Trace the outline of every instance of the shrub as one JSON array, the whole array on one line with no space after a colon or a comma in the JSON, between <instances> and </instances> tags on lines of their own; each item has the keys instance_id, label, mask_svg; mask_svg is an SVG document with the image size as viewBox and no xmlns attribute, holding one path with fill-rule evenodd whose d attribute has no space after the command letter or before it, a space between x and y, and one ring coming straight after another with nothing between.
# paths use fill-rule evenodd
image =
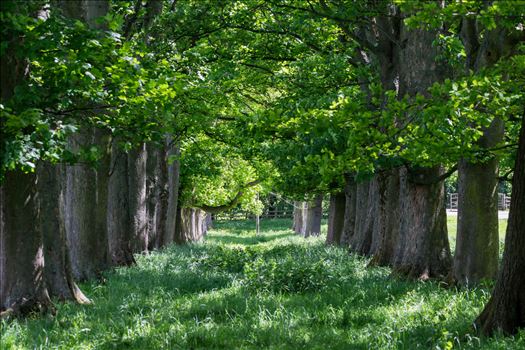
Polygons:
<instances>
[{"instance_id":1,"label":"shrub","mask_svg":"<svg viewBox=\"0 0 525 350\"><path fill-rule=\"evenodd\" d=\"M235 247L231 248L220 245L210 251L208 254L201 256L196 259L197 266L232 273L242 273L245 265L248 261L253 260L255 253L254 249L247 248Z\"/></svg>"},{"instance_id":2,"label":"shrub","mask_svg":"<svg viewBox=\"0 0 525 350\"><path fill-rule=\"evenodd\" d=\"M260 256L245 265L244 270L244 284L249 290L256 291L271 292L298 293L312 291L318 291L327 286L332 277L327 260L323 259L314 262L309 258L300 254L290 253L277 257L264 258Z\"/></svg>"}]
</instances>

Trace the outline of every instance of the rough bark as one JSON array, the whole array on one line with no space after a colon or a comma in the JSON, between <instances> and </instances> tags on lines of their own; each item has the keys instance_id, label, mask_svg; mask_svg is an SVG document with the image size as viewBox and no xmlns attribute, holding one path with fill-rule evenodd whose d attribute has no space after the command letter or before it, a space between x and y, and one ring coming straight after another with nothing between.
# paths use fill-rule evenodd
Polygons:
<instances>
[{"instance_id":1,"label":"rough bark","mask_svg":"<svg viewBox=\"0 0 525 350\"><path fill-rule=\"evenodd\" d=\"M158 170L158 174L155 197L159 200L155 205L155 209L156 213L155 217L156 221L155 222L157 239L154 246L158 249L163 247L167 244L164 240L166 236L166 227L168 208L169 191L168 186L168 175L167 152L164 146L159 152L157 162Z\"/></svg>"},{"instance_id":2,"label":"rough bark","mask_svg":"<svg viewBox=\"0 0 525 350\"><path fill-rule=\"evenodd\" d=\"M148 224L146 194L146 168L147 158L146 145L142 144L132 150L127 154L128 178L128 204L131 234L132 238L132 248L133 252L140 253L147 252L148 244Z\"/></svg>"},{"instance_id":3,"label":"rough bark","mask_svg":"<svg viewBox=\"0 0 525 350\"><path fill-rule=\"evenodd\" d=\"M435 277L441 278L447 275L451 268L451 257L447 234L444 189L444 182L434 180L440 177L441 171L440 167L431 168L414 168L400 177L400 210L401 216L400 235L396 250L394 261L394 271L410 278L426 279ZM399 54L399 96L428 95L427 89L435 83L443 80L449 73L448 67L437 59L439 48L432 44L439 33L435 31L415 30L401 25L400 38L404 45Z\"/></svg>"},{"instance_id":4,"label":"rough bark","mask_svg":"<svg viewBox=\"0 0 525 350\"><path fill-rule=\"evenodd\" d=\"M399 202L400 180L398 168L378 174L378 190L379 202L377 215L378 219L376 230L380 231L379 238L379 245L371 261L371 265L385 266L389 266L393 264L394 252L399 236L399 227L400 221Z\"/></svg>"},{"instance_id":5,"label":"rough bark","mask_svg":"<svg viewBox=\"0 0 525 350\"><path fill-rule=\"evenodd\" d=\"M302 202L296 201L295 203L294 201L293 221L293 225L292 230L293 228L294 232L300 235L304 235L306 214L306 202Z\"/></svg>"},{"instance_id":6,"label":"rough bark","mask_svg":"<svg viewBox=\"0 0 525 350\"><path fill-rule=\"evenodd\" d=\"M164 163L167 164L167 184L166 203L167 207L165 221L165 227L163 245L168 245L174 242L177 229L177 220L179 216L178 205L179 205L178 201L180 190L180 162L178 158L180 154L180 149L176 146L172 146L169 138L167 141L167 158ZM172 162L168 162L170 156L176 157Z\"/></svg>"},{"instance_id":7,"label":"rough bark","mask_svg":"<svg viewBox=\"0 0 525 350\"><path fill-rule=\"evenodd\" d=\"M97 271L102 271L107 269L111 264L111 260L109 256L108 215L108 204L109 176L111 169L111 138L108 130L94 129L94 143L98 146L101 153L101 157L95 170L95 186L96 192L94 216L95 230L92 234L92 240L97 240L96 249L96 254L92 257L95 262Z\"/></svg>"},{"instance_id":8,"label":"rough bark","mask_svg":"<svg viewBox=\"0 0 525 350\"><path fill-rule=\"evenodd\" d=\"M113 139L111 150L111 167L109 180L108 201L108 232L110 256L113 265L120 266L122 265L127 266L135 263L132 248L132 238L131 221L129 216L128 179L128 157L126 153L118 147L117 140Z\"/></svg>"},{"instance_id":9,"label":"rough bark","mask_svg":"<svg viewBox=\"0 0 525 350\"><path fill-rule=\"evenodd\" d=\"M326 243L331 244L339 245L341 241L341 237L343 233L345 215L346 197L344 192L333 194L330 197L330 201L328 223L328 229Z\"/></svg>"},{"instance_id":10,"label":"rough bark","mask_svg":"<svg viewBox=\"0 0 525 350\"><path fill-rule=\"evenodd\" d=\"M185 244L191 242L196 242L203 239L207 232L206 217L208 214L202 210L197 208L180 208L178 211L178 215L177 219L179 223L177 225L177 231L175 237L175 242L178 244Z\"/></svg>"},{"instance_id":11,"label":"rough bark","mask_svg":"<svg viewBox=\"0 0 525 350\"><path fill-rule=\"evenodd\" d=\"M7 294L7 273L6 275L7 267L7 262L6 239L7 235L5 233L5 216L4 212L5 208L4 201L5 201L4 188L3 183L0 183L0 313L4 308L4 298Z\"/></svg>"},{"instance_id":12,"label":"rough bark","mask_svg":"<svg viewBox=\"0 0 525 350\"><path fill-rule=\"evenodd\" d=\"M444 187L441 181L430 185L417 183L412 177L416 176L417 180L433 179L441 174L440 167L420 169L410 175L406 169L401 170L400 183L400 197L401 201L400 214L401 219L400 226L399 239L395 250L394 265L394 272L410 278L415 278L425 280L431 278L443 278L449 273L451 265L451 257L447 234L445 205L444 200Z\"/></svg>"},{"instance_id":13,"label":"rough bark","mask_svg":"<svg viewBox=\"0 0 525 350\"><path fill-rule=\"evenodd\" d=\"M151 143L147 143L146 184L147 214L148 223L147 226L148 246L148 250L158 249L162 244L163 231L164 227L159 225L161 213L166 209L162 207L164 203L161 199L163 188L165 184L163 181L162 167L162 163L164 160L163 153L163 149Z\"/></svg>"},{"instance_id":14,"label":"rough bark","mask_svg":"<svg viewBox=\"0 0 525 350\"><path fill-rule=\"evenodd\" d=\"M52 165L44 162L39 164L38 169L38 192L40 200L40 220L39 224L43 239L44 255L45 264L44 271L44 276L48 291L51 297L56 297L61 300L73 300L79 303L90 303L74 281L69 253L66 240L64 209L64 193L62 184L64 180L65 170L63 166L57 165Z\"/></svg>"},{"instance_id":15,"label":"rough bark","mask_svg":"<svg viewBox=\"0 0 525 350\"><path fill-rule=\"evenodd\" d=\"M350 245L350 241L353 236L355 232L356 218L356 209L357 187L353 176L347 175L345 178L345 209L344 218L343 229L339 244L342 246L348 247Z\"/></svg>"},{"instance_id":16,"label":"rough bark","mask_svg":"<svg viewBox=\"0 0 525 350\"><path fill-rule=\"evenodd\" d=\"M85 280L97 277L106 266L106 248L104 232L97 231L97 196L98 192L97 183L97 171L89 165L79 163L66 168L65 185L65 218L67 239L71 257L73 274L77 280ZM92 131L85 130L72 136L69 141L69 146L74 152L81 147L93 144L94 140Z\"/></svg>"},{"instance_id":17,"label":"rough bark","mask_svg":"<svg viewBox=\"0 0 525 350\"><path fill-rule=\"evenodd\" d=\"M109 160L109 132L84 125L77 134L69 138L69 146L72 151L78 151L80 148L95 145L102 151L102 158L97 168L84 164L76 164L66 169L65 204L65 211L66 233L72 265L73 274L77 280L84 280L99 277L101 271L105 270L109 266L107 228L107 208ZM66 16L81 20L86 21L91 28L103 28L103 24L96 20L108 13L109 5L108 0L80 1L59 1L58 5Z\"/></svg>"},{"instance_id":18,"label":"rough bark","mask_svg":"<svg viewBox=\"0 0 525 350\"><path fill-rule=\"evenodd\" d=\"M211 213L207 213L206 216L205 220L206 226L206 231L207 231L213 228L213 217Z\"/></svg>"},{"instance_id":19,"label":"rough bark","mask_svg":"<svg viewBox=\"0 0 525 350\"><path fill-rule=\"evenodd\" d=\"M393 185L388 178L390 173L387 169L380 169L371 181L365 207L362 206L364 202L360 201L355 229L356 235L353 236L353 246L359 254L378 256L371 263L382 263L385 253L390 256L392 251L386 252L388 243L391 238L384 235L391 235L399 218L392 209L392 202L386 193L391 192L389 187ZM400 38L401 18L398 7L392 4L387 6L387 14L376 17L370 27L363 29L365 38L374 42L375 49L371 50L373 55L362 54L364 63L374 64L378 71L381 84L383 91L392 91L399 92L399 51L403 48ZM366 78L360 88L368 94L368 107L379 114L389 101L385 93L383 96L383 101L379 109L372 101L372 95ZM378 127L380 132L386 132L387 127ZM387 161L385 167L389 166Z\"/></svg>"},{"instance_id":20,"label":"rough bark","mask_svg":"<svg viewBox=\"0 0 525 350\"><path fill-rule=\"evenodd\" d=\"M367 220L367 230L371 230L371 237L370 248L366 255L369 256L373 256L378 251L384 232L384 227L381 227L385 222L387 218L385 217L381 217L379 212L380 206L379 182L378 179L379 175L376 174L372 179L370 185L368 199L368 212L366 220Z\"/></svg>"},{"instance_id":21,"label":"rough bark","mask_svg":"<svg viewBox=\"0 0 525 350\"><path fill-rule=\"evenodd\" d=\"M457 231L453 270L453 280L462 285L475 285L484 279L495 279L498 267L499 251L497 178L498 174L498 160L495 158L482 164L476 164L463 160L459 162L458 176L458 214ZM497 123L502 125L501 120Z\"/></svg>"},{"instance_id":22,"label":"rough bark","mask_svg":"<svg viewBox=\"0 0 525 350\"><path fill-rule=\"evenodd\" d=\"M517 154L514 167L513 184L509 217L505 241L505 247L501 269L498 275L495 288L489 301L475 323L484 334L491 334L499 330L507 334L515 334L521 328L525 328L525 253L525 203L525 119L523 117Z\"/></svg>"},{"instance_id":23,"label":"rough bark","mask_svg":"<svg viewBox=\"0 0 525 350\"><path fill-rule=\"evenodd\" d=\"M305 202L298 201L294 201L294 212L293 229L296 234L304 235L304 231L305 225L304 226L305 212Z\"/></svg>"},{"instance_id":24,"label":"rough bark","mask_svg":"<svg viewBox=\"0 0 525 350\"><path fill-rule=\"evenodd\" d=\"M0 269L0 316L15 314L24 314L37 310L47 310L52 306L44 280L44 265L42 233L39 226L40 212L40 205L37 190L38 177L36 173L25 174L20 171L8 171L5 175L3 183L0 187ZM16 87L25 77L28 66L27 60L16 54L16 45L22 41L18 34L5 29L2 40L8 44L4 51L0 60L0 102L6 106L13 95ZM0 10L7 15L9 10L20 14L24 9L25 3L0 2Z\"/></svg>"},{"instance_id":25,"label":"rough bark","mask_svg":"<svg viewBox=\"0 0 525 350\"><path fill-rule=\"evenodd\" d=\"M37 190L38 177L35 173L25 174L19 170L6 173L4 183L4 201L3 211L4 223L0 239L3 245L2 250L4 254L5 268L0 297L0 311L6 311L2 314L26 314L35 310L46 310L52 305L45 285L43 243L41 231L39 226L40 218L40 205Z\"/></svg>"},{"instance_id":26,"label":"rough bark","mask_svg":"<svg viewBox=\"0 0 525 350\"><path fill-rule=\"evenodd\" d=\"M316 195L314 199L308 202L306 212L306 224L304 228L304 237L314 236L318 236L321 231L322 209L322 204L323 196L322 194Z\"/></svg>"},{"instance_id":27,"label":"rough bark","mask_svg":"<svg viewBox=\"0 0 525 350\"><path fill-rule=\"evenodd\" d=\"M350 240L349 246L352 251L361 255L368 256L370 252L372 244L373 227L375 219L374 204L374 193L375 193L373 180L367 180L357 184L356 195L356 213L355 230Z\"/></svg>"}]
</instances>

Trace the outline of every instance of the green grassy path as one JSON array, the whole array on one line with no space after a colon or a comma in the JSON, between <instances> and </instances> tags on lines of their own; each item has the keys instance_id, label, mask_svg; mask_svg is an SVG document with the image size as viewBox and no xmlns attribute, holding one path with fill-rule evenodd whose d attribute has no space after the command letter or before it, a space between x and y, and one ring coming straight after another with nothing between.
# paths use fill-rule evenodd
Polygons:
<instances>
[{"instance_id":1,"label":"green grassy path","mask_svg":"<svg viewBox=\"0 0 525 350\"><path fill-rule=\"evenodd\" d=\"M412 282L389 278L389 270L385 268L366 269L367 260L347 254L344 249L325 247L321 238L305 239L294 236L289 229L290 222L285 220L262 220L262 236L255 237L252 222L218 223L205 242L184 247L171 247L163 251L139 257L137 266L107 272L105 283L83 284L82 288L95 303L90 306L59 304L57 315L7 323L2 321L1 349L255 349L263 348L283 349L525 349L525 332L513 338L480 339L471 327L471 323L489 297L489 289L455 291L441 288L435 283Z\"/></svg>"}]
</instances>

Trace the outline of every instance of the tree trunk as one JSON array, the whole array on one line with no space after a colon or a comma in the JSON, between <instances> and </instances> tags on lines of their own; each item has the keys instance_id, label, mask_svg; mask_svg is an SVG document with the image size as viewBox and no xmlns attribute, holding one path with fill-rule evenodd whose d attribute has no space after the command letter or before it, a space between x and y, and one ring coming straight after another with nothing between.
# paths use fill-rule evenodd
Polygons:
<instances>
[{"instance_id":1,"label":"tree trunk","mask_svg":"<svg viewBox=\"0 0 525 350\"><path fill-rule=\"evenodd\" d=\"M164 240L166 236L166 227L168 208L169 191L168 184L168 176L167 151L164 146L160 151L158 160L157 161L159 169L159 184L157 187L158 194L157 195L159 202L156 206L157 215L156 216L157 245L157 248L163 248L166 244Z\"/></svg>"},{"instance_id":2,"label":"tree trunk","mask_svg":"<svg viewBox=\"0 0 525 350\"><path fill-rule=\"evenodd\" d=\"M63 166L46 163L40 163L38 167L38 190L40 201L40 228L43 237L44 257L45 262L44 271L45 280L49 294L61 300L73 300L82 304L90 302L81 291L76 284L73 277L72 268L66 240L65 228L64 205L64 192L62 186L64 180L65 170Z\"/></svg>"},{"instance_id":3,"label":"tree trunk","mask_svg":"<svg viewBox=\"0 0 525 350\"><path fill-rule=\"evenodd\" d=\"M505 248L502 261L502 267L498 274L495 288L489 301L475 323L484 334L491 334L499 330L507 334L516 334L520 328L525 327L525 224L525 118L522 118L522 122L519 140L519 144L514 167L513 183L509 217L505 241Z\"/></svg>"},{"instance_id":4,"label":"tree trunk","mask_svg":"<svg viewBox=\"0 0 525 350\"><path fill-rule=\"evenodd\" d=\"M46 310L52 305L45 285L43 243L41 231L39 226L40 218L40 205L37 190L38 176L34 173L26 174L20 171L14 171L6 173L3 191L4 200L3 211L4 223L0 239L3 245L1 250L4 255L2 259L5 263L4 279L2 281L0 300L0 311L7 311L3 315L12 313L24 315L35 310Z\"/></svg>"},{"instance_id":5,"label":"tree trunk","mask_svg":"<svg viewBox=\"0 0 525 350\"><path fill-rule=\"evenodd\" d=\"M52 306L44 280L44 264L42 235L39 227L40 205L37 190L38 176L34 173L26 174L20 171L8 171L5 175L3 183L0 187L0 279L0 316L15 314L25 314L35 310L46 310ZM28 64L25 58L16 54L16 43L22 42L22 38L12 31L7 30L2 33L2 40L11 43L2 54L0 61L0 102L7 105L14 93L15 87L24 79ZM0 10L7 15L12 3L0 2ZM25 4L16 2L16 13L23 13Z\"/></svg>"},{"instance_id":6,"label":"tree trunk","mask_svg":"<svg viewBox=\"0 0 525 350\"><path fill-rule=\"evenodd\" d=\"M102 158L96 169L85 164L77 164L66 169L65 204L64 214L66 225L65 226L73 273L76 279L85 280L98 277L101 271L105 270L109 264L108 248L107 215L108 178L110 157L109 152L109 132L88 126L81 126L80 131L70 137L69 146L73 151L77 151L82 147L97 145L102 152ZM77 19L86 21L91 28L103 28L103 24L96 20L107 14L109 9L109 4L107 0L79 1L59 1L58 5L66 16Z\"/></svg>"},{"instance_id":7,"label":"tree trunk","mask_svg":"<svg viewBox=\"0 0 525 350\"><path fill-rule=\"evenodd\" d=\"M444 202L444 182L437 180L441 174L441 170L439 166L431 168L418 168L402 175L400 181L400 238L397 245L394 261L394 271L411 278L426 279L436 277L442 278L448 274L451 268L451 258L446 223L446 214ZM400 34L400 42L404 43L403 47L399 54L399 97L422 95L427 96L429 87L436 83L441 81L449 75L450 71L448 65L437 59L440 48L433 44L438 35L437 31L418 30L411 29L402 23Z\"/></svg>"},{"instance_id":8,"label":"tree trunk","mask_svg":"<svg viewBox=\"0 0 525 350\"><path fill-rule=\"evenodd\" d=\"M165 222L167 206L166 205L166 199L164 193L166 190L167 169L165 163L164 149L151 144L147 144L147 151L148 155L147 160L147 192L146 196L147 200L148 226L148 250L159 249L162 245L162 240L164 236Z\"/></svg>"},{"instance_id":9,"label":"tree trunk","mask_svg":"<svg viewBox=\"0 0 525 350\"><path fill-rule=\"evenodd\" d=\"M70 252L73 274L77 280L85 280L98 277L101 271L106 268L106 252L107 248L105 230L98 231L97 223L99 211L98 202L97 171L88 165L82 164L75 164L66 168L65 189L65 225L67 240ZM84 130L69 139L69 147L74 151L94 143L92 130Z\"/></svg>"},{"instance_id":10,"label":"tree trunk","mask_svg":"<svg viewBox=\"0 0 525 350\"><path fill-rule=\"evenodd\" d=\"M196 208L181 208L178 210L177 225L177 230L175 238L175 242L178 244L185 244L191 242L196 242L202 240L207 232L206 223L206 214L203 210Z\"/></svg>"},{"instance_id":11,"label":"tree trunk","mask_svg":"<svg viewBox=\"0 0 525 350\"><path fill-rule=\"evenodd\" d=\"M460 161L458 172L459 177L458 188L458 220L456 244L453 272L453 280L461 285L474 285L485 279L495 279L498 269L499 249L497 180L499 159L495 156L486 162L470 162L466 160ZM503 56L511 55L518 41L511 37L506 29L498 28L486 32L483 37L483 43L479 42L480 36L474 19L464 19L461 28L461 37L466 47L467 59L467 75L471 70L478 71L494 64ZM503 139L504 131L504 123L499 119L494 119L491 125L485 129L483 135L478 142L478 146L485 148L491 148L495 146Z\"/></svg>"},{"instance_id":12,"label":"tree trunk","mask_svg":"<svg viewBox=\"0 0 525 350\"><path fill-rule=\"evenodd\" d=\"M206 231L212 229L213 225L213 217L211 213L207 213L206 216L205 220L206 224Z\"/></svg>"},{"instance_id":13,"label":"tree trunk","mask_svg":"<svg viewBox=\"0 0 525 350\"><path fill-rule=\"evenodd\" d=\"M381 217L379 212L381 201L379 190L379 175L377 174L372 178L369 190L368 203L369 209L368 207L367 222L367 229L371 231L371 237L370 248L366 255L369 256L373 256L378 250L382 239L384 234L384 227L380 227L385 224L386 217Z\"/></svg>"},{"instance_id":14,"label":"tree trunk","mask_svg":"<svg viewBox=\"0 0 525 350\"><path fill-rule=\"evenodd\" d=\"M0 313L4 308L4 296L7 295L7 273L6 275L7 267L7 261L6 240L7 236L5 233L5 207L4 203L5 199L3 183L0 183Z\"/></svg>"},{"instance_id":15,"label":"tree trunk","mask_svg":"<svg viewBox=\"0 0 525 350\"><path fill-rule=\"evenodd\" d=\"M148 230L147 232L148 223L146 193L146 167L147 159L146 144L141 144L140 146L130 151L127 156L128 160L128 193L129 209L130 227L132 238L132 251L138 253L147 252L148 244Z\"/></svg>"},{"instance_id":16,"label":"tree trunk","mask_svg":"<svg viewBox=\"0 0 525 350\"><path fill-rule=\"evenodd\" d=\"M400 214L399 209L399 204L400 178L398 169L392 169L392 170L378 174L378 186L379 204L377 216L379 221L375 229L380 231L380 239L378 248L369 264L380 266L390 266L393 264L394 252L399 235Z\"/></svg>"},{"instance_id":17,"label":"tree trunk","mask_svg":"<svg viewBox=\"0 0 525 350\"><path fill-rule=\"evenodd\" d=\"M339 245L341 240L342 233L343 233L345 214L346 197L344 193L337 193L330 196L330 202L328 222L328 229L326 243L331 244Z\"/></svg>"},{"instance_id":18,"label":"tree trunk","mask_svg":"<svg viewBox=\"0 0 525 350\"><path fill-rule=\"evenodd\" d=\"M347 175L345 178L345 208L343 228L342 234L339 243L341 246L348 247L353 236L355 232L356 226L356 209L357 187L353 176Z\"/></svg>"},{"instance_id":19,"label":"tree trunk","mask_svg":"<svg viewBox=\"0 0 525 350\"><path fill-rule=\"evenodd\" d=\"M485 279L495 279L497 273L499 254L498 209L497 177L498 173L498 159L494 158L482 164L474 164L463 160L459 162L458 203L458 215L456 245L454 260L453 275L454 280L462 285L474 285ZM498 121L501 127L503 122Z\"/></svg>"},{"instance_id":20,"label":"tree trunk","mask_svg":"<svg viewBox=\"0 0 525 350\"><path fill-rule=\"evenodd\" d=\"M356 253L365 256L369 255L372 243L373 227L375 218L374 207L374 185L372 180L368 180L357 184L356 197L356 214L355 231L350 240L350 249Z\"/></svg>"},{"instance_id":21,"label":"tree trunk","mask_svg":"<svg viewBox=\"0 0 525 350\"><path fill-rule=\"evenodd\" d=\"M108 213L108 204L109 176L111 169L111 138L108 130L95 129L95 134L94 143L98 146L102 153L102 157L99 161L95 170L96 190L95 215L94 219L95 223L95 230L92 234L92 240L97 240L96 249L96 253L92 258L95 262L97 271L105 271L111 264L111 260L109 256Z\"/></svg>"},{"instance_id":22,"label":"tree trunk","mask_svg":"<svg viewBox=\"0 0 525 350\"><path fill-rule=\"evenodd\" d=\"M306 213L305 204L306 206L306 202L296 201L294 203L294 214L293 229L295 233L300 235L304 235L305 225Z\"/></svg>"},{"instance_id":23,"label":"tree trunk","mask_svg":"<svg viewBox=\"0 0 525 350\"><path fill-rule=\"evenodd\" d=\"M319 194L321 195L316 195L314 199L307 204L306 215L306 225L304 231L304 237L314 236L318 236L321 232L322 210L322 205L323 195Z\"/></svg>"},{"instance_id":24,"label":"tree trunk","mask_svg":"<svg viewBox=\"0 0 525 350\"><path fill-rule=\"evenodd\" d=\"M401 172L400 183L400 198L401 202L400 213L401 220L399 238L394 257L394 272L412 278L425 280L431 278L444 278L450 270L451 264L451 257L447 234L445 205L444 200L444 186L442 181L429 185L416 183L416 179L420 181L431 181L442 173L439 167L419 169L410 175L406 169Z\"/></svg>"},{"instance_id":25,"label":"tree trunk","mask_svg":"<svg viewBox=\"0 0 525 350\"><path fill-rule=\"evenodd\" d=\"M163 243L164 246L171 244L175 241L177 232L177 221L180 215L180 211L178 209L178 201L180 190L180 162L178 158L180 155L180 151L179 147L170 145L171 140L167 140L168 157L165 161L167 165L167 173L168 177L167 181L167 208L165 222L165 229ZM176 158L171 161L169 158L171 156Z\"/></svg>"},{"instance_id":26,"label":"tree trunk","mask_svg":"<svg viewBox=\"0 0 525 350\"><path fill-rule=\"evenodd\" d=\"M110 254L113 265L120 266L128 266L135 263L132 248L132 235L129 205L128 190L128 157L126 153L118 147L117 140L113 139L111 153L111 162L112 168L110 172L108 196L108 228L109 246Z\"/></svg>"}]
</instances>

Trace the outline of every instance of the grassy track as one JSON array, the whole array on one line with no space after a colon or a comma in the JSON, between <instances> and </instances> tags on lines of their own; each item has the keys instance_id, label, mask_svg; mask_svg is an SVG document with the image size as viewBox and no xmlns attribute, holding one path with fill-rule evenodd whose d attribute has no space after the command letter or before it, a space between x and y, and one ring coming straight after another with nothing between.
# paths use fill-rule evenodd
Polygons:
<instances>
[{"instance_id":1,"label":"grassy track","mask_svg":"<svg viewBox=\"0 0 525 350\"><path fill-rule=\"evenodd\" d=\"M59 303L57 315L7 323L2 321L1 349L217 349L451 349L525 349L525 331L513 338L479 338L471 327L471 323L489 297L489 289L478 289L466 291L447 290L434 283L411 282L390 278L387 268L366 268L367 260L347 254L344 249L325 247L321 239L315 238L307 240L294 236L289 229L290 222L285 220L262 220L262 236L255 237L252 222L218 223L204 243L181 247L171 247L161 252L139 257L137 266L108 272L104 283L83 284L82 288L95 302L90 307Z\"/></svg>"}]
</instances>

